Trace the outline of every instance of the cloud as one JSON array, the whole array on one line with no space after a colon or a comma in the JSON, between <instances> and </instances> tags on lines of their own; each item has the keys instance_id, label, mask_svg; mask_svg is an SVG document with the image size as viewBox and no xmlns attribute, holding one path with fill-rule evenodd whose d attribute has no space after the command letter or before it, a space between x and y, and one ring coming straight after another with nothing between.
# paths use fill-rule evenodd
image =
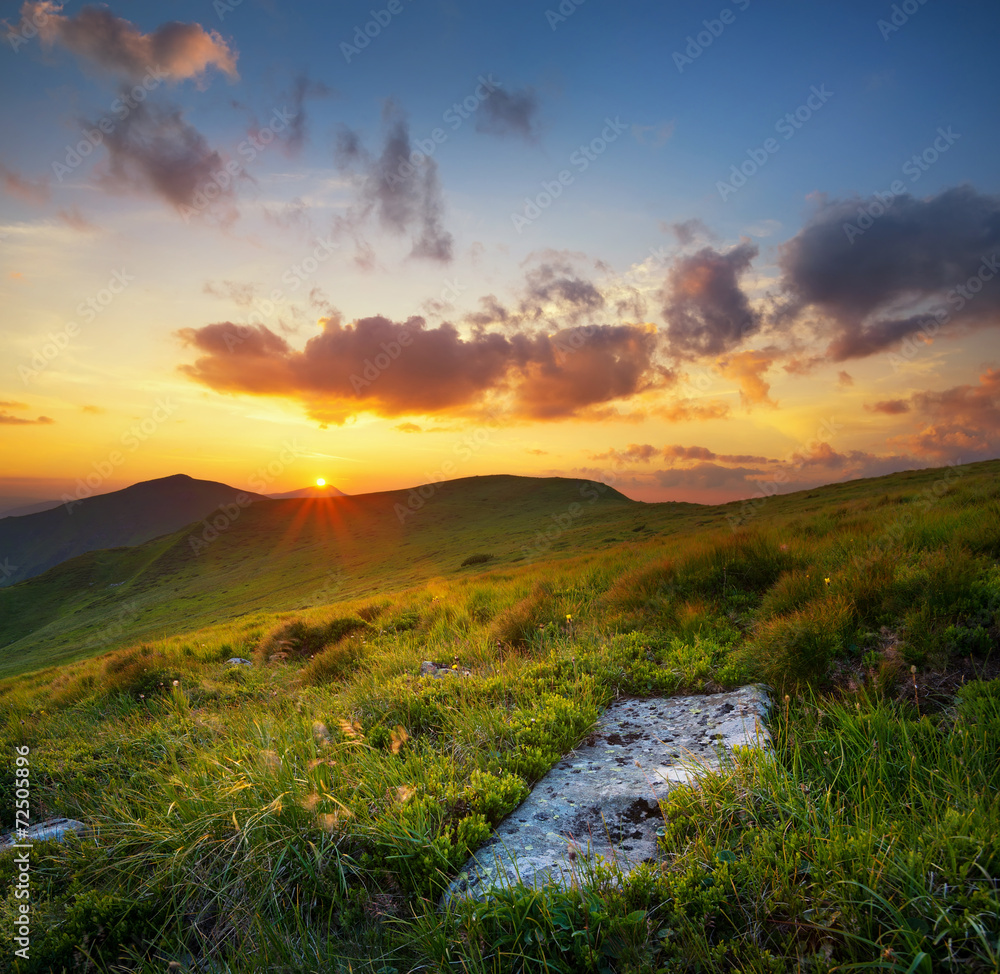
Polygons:
<instances>
[{"instance_id":1,"label":"cloud","mask_svg":"<svg viewBox=\"0 0 1000 974\"><path fill-rule=\"evenodd\" d=\"M392 428L400 432L409 433L415 433L422 432L423 428L420 426L411 422L407 422L399 424Z\"/></svg>"},{"instance_id":2,"label":"cloud","mask_svg":"<svg viewBox=\"0 0 1000 974\"><path fill-rule=\"evenodd\" d=\"M871 412L878 412L890 415L897 415L910 411L910 405L906 400L899 399L877 401L875 404L864 404L864 408Z\"/></svg>"},{"instance_id":3,"label":"cloud","mask_svg":"<svg viewBox=\"0 0 1000 974\"><path fill-rule=\"evenodd\" d=\"M549 451L544 450L537 448L532 448L530 449L526 449L525 452L530 455L543 456L549 454Z\"/></svg>"},{"instance_id":4,"label":"cloud","mask_svg":"<svg viewBox=\"0 0 1000 974\"><path fill-rule=\"evenodd\" d=\"M107 412L104 408L94 405L86 404L81 407L82 412L97 415Z\"/></svg>"},{"instance_id":5,"label":"cloud","mask_svg":"<svg viewBox=\"0 0 1000 974\"><path fill-rule=\"evenodd\" d=\"M529 142L537 141L538 135L538 117L539 100L533 88L525 88L508 92L500 88L494 88L478 108L475 127L477 132L503 136L512 135L520 137Z\"/></svg>"},{"instance_id":6,"label":"cloud","mask_svg":"<svg viewBox=\"0 0 1000 974\"><path fill-rule=\"evenodd\" d=\"M657 448L648 444L628 444L625 450L612 449L603 453L590 454L589 458L596 461L601 460L617 460L627 463L647 463L658 456L659 452Z\"/></svg>"},{"instance_id":7,"label":"cloud","mask_svg":"<svg viewBox=\"0 0 1000 974\"><path fill-rule=\"evenodd\" d=\"M922 427L913 434L894 438L893 443L900 445L925 459L970 461L995 457L1000 453L1000 370L991 368L980 376L978 385L963 385L940 391L919 392L910 397L909 406Z\"/></svg>"},{"instance_id":8,"label":"cloud","mask_svg":"<svg viewBox=\"0 0 1000 974\"><path fill-rule=\"evenodd\" d=\"M698 463L693 466L656 471L655 478L657 485L661 487L683 487L705 489L744 487L749 490L750 482L764 472L760 469L740 466L736 467L725 466L708 461Z\"/></svg>"},{"instance_id":9,"label":"cloud","mask_svg":"<svg viewBox=\"0 0 1000 974\"><path fill-rule=\"evenodd\" d=\"M578 276L570 261L561 256L553 256L526 272L523 292L520 299L519 313L530 320L537 320L543 317L562 317L571 322L577 321L580 317L600 311L605 305L605 297L593 283Z\"/></svg>"},{"instance_id":10,"label":"cloud","mask_svg":"<svg viewBox=\"0 0 1000 974\"><path fill-rule=\"evenodd\" d=\"M182 340L200 354L195 362L180 369L191 378L218 391L291 397L302 402L310 415L322 422L340 423L365 410L385 416L479 413L493 397L501 397L510 416L522 419L562 419L662 386L669 381L655 361L657 335L646 327L609 325L591 328L570 354L559 355L560 333L548 335L518 331L508 334L478 331L464 338L450 322L429 329L423 317L412 317L401 323L376 315L343 325L336 317L322 321L323 332L309 340L300 352L265 326L247 327L224 322L178 332Z\"/></svg>"},{"instance_id":11,"label":"cloud","mask_svg":"<svg viewBox=\"0 0 1000 974\"><path fill-rule=\"evenodd\" d=\"M81 59L107 72L119 74L132 81L141 79L149 73L158 72L174 81L202 77L212 66L235 80L238 76L236 68L237 52L215 31L206 31L200 24L171 21L146 34L129 21L114 15L105 7L85 6L74 16L61 15L62 5L43 0L23 4L21 17L41 24L39 31L42 41L49 46L58 45L69 50Z\"/></svg>"},{"instance_id":12,"label":"cloud","mask_svg":"<svg viewBox=\"0 0 1000 974\"><path fill-rule=\"evenodd\" d=\"M7 194L32 204L40 205L48 202L51 194L48 177L40 177L36 179L29 179L0 163L0 176L4 190Z\"/></svg>"},{"instance_id":13,"label":"cloud","mask_svg":"<svg viewBox=\"0 0 1000 974\"><path fill-rule=\"evenodd\" d=\"M731 412L729 404L720 400L698 400L686 398L669 402L657 407L653 413L671 422L704 421L728 418Z\"/></svg>"},{"instance_id":14,"label":"cloud","mask_svg":"<svg viewBox=\"0 0 1000 974\"><path fill-rule=\"evenodd\" d=\"M921 200L905 194L894 197L881 216L869 219L863 232L852 233L861 212L871 210L874 203L856 198L826 202L799 233L780 248L782 284L787 303L783 314L792 321L810 312L821 316L821 334L830 335L827 354L836 361L868 356L884 350L921 331L933 336L941 327L975 329L995 326L1000 318L1000 282L992 280L1000 250L1000 197L980 194L971 186L960 186ZM960 291L971 280L976 293Z\"/></svg>"},{"instance_id":15,"label":"cloud","mask_svg":"<svg viewBox=\"0 0 1000 974\"><path fill-rule=\"evenodd\" d=\"M35 419L31 419L15 416L8 412L6 408L0 408L0 424L5 425L49 425L55 422L52 418L45 416L40 416ZM16 402L9 402L7 403L0 403L0 407L17 408L27 408L27 404Z\"/></svg>"},{"instance_id":16,"label":"cloud","mask_svg":"<svg viewBox=\"0 0 1000 974\"><path fill-rule=\"evenodd\" d=\"M838 385L843 388L854 386L854 379L847 371L842 370L838 372Z\"/></svg>"},{"instance_id":17,"label":"cloud","mask_svg":"<svg viewBox=\"0 0 1000 974\"><path fill-rule=\"evenodd\" d=\"M388 102L383 113L385 131L382 151L375 158L365 150L357 133L345 128L338 135L336 155L338 166L355 177L356 201L351 213L344 219L341 228L356 234L370 217L374 217L383 230L395 235L410 235L412 246L410 256L446 263L452 261L453 237L442 226L444 207L436 161L420 153L417 164L410 160L413 153L407 121L393 102Z\"/></svg>"},{"instance_id":18,"label":"cloud","mask_svg":"<svg viewBox=\"0 0 1000 974\"><path fill-rule=\"evenodd\" d=\"M109 159L105 183L116 187L124 185L139 190L150 190L177 208L188 208L196 213L212 211L225 224L237 217L232 179L223 184L215 175L225 171L225 163L219 152L210 147L202 134L185 120L180 109L164 108L141 102L105 138Z\"/></svg>"},{"instance_id":19,"label":"cloud","mask_svg":"<svg viewBox=\"0 0 1000 974\"><path fill-rule=\"evenodd\" d=\"M752 309L740 285L740 278L748 271L759 250L752 242L745 241L724 254L708 246L690 256L678 258L672 266L662 293L664 302L662 312L668 326L667 332L672 352L680 356L716 355L728 351L759 330L761 323L760 316Z\"/></svg>"},{"instance_id":20,"label":"cloud","mask_svg":"<svg viewBox=\"0 0 1000 974\"><path fill-rule=\"evenodd\" d=\"M778 406L776 402L769 397L770 385L762 377L774 363L774 356L764 351L745 351L733 354L719 361L717 366L722 375L739 383L741 402L748 409L754 405Z\"/></svg>"},{"instance_id":21,"label":"cloud","mask_svg":"<svg viewBox=\"0 0 1000 974\"><path fill-rule=\"evenodd\" d=\"M668 228L674 235L681 246L686 247L703 240L713 241L716 237L699 218L693 218L685 221L669 224L661 222L660 226L665 232Z\"/></svg>"},{"instance_id":22,"label":"cloud","mask_svg":"<svg viewBox=\"0 0 1000 974\"><path fill-rule=\"evenodd\" d=\"M83 233L89 233L94 232L98 229L93 223L86 219L76 205L64 209L60 209L57 213L57 217L68 226L77 231Z\"/></svg>"}]
</instances>

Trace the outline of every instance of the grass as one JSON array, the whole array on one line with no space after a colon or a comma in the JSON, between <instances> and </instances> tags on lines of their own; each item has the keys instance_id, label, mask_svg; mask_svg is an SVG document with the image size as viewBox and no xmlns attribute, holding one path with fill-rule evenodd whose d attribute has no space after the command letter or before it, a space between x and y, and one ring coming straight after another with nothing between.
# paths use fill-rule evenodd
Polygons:
<instances>
[{"instance_id":1,"label":"grass","mask_svg":"<svg viewBox=\"0 0 1000 974\"><path fill-rule=\"evenodd\" d=\"M996 463L967 467L925 505L940 472L896 475L772 500L735 533L725 523L728 508L688 511L614 505L578 526L580 545L526 559L462 536L447 556L453 571L349 589L322 604L279 612L254 611L202 629L137 640L108 654L0 680L0 730L5 748L30 748L32 819L61 813L94 824L92 837L36 845L32 858L32 958L14 971L162 971L168 962L203 971L501 972L816 971L994 971L1000 963L1000 685L995 648L1000 632ZM588 867L574 890L512 888L488 902L439 907L440 894L468 856L543 774L586 735L604 706L617 696L712 691L767 680L775 690L772 753L742 752L735 766L667 796L658 859L624 878L609 864ZM0 956L11 957L16 895L11 857L0 856ZM0 818L12 825L15 782L13 763L0 774ZM425 658L472 675L438 678L418 675ZM462 568L469 551L494 550L496 559ZM586 539L611 533L627 541L597 548ZM225 664L232 655L253 659L254 667ZM472 518L479 495L459 505Z\"/></svg>"}]
</instances>

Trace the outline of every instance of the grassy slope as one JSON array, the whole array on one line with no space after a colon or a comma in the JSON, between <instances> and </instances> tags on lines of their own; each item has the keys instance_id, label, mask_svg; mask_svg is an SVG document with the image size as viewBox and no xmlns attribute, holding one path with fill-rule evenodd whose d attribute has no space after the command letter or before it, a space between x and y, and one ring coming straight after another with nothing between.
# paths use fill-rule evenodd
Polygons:
<instances>
[{"instance_id":1,"label":"grassy slope","mask_svg":"<svg viewBox=\"0 0 1000 974\"><path fill-rule=\"evenodd\" d=\"M469 573L460 565L470 554L494 554L498 566L526 560L523 548L534 546L536 534L557 526L553 516L569 526L551 541L553 551L615 545L653 514L645 530L662 530L691 516L694 505L657 505L653 512L602 485L585 487L581 496L579 481L498 476L466 479L442 484L421 508L399 518L396 505L408 505L408 490L325 500L261 501L245 509L214 537L199 524L135 548L95 552L70 560L39 577L0 592L0 673L13 673L91 655L98 648L199 627L254 611L293 609L376 591L396 591L441 576Z\"/></svg>"},{"instance_id":2,"label":"grassy slope","mask_svg":"<svg viewBox=\"0 0 1000 974\"><path fill-rule=\"evenodd\" d=\"M36 848L33 877L36 969L161 970L167 959L204 970L553 972L822 971L854 965L901 972L997 970L1000 951L1000 681L975 682L996 673L1000 622L1000 462L950 472L923 471L772 499L735 535L725 518L741 507L663 509L626 503L578 520L571 546L519 563L508 535L478 516L490 495L462 492L463 512L419 530L412 518L406 537L429 564L397 556L380 588L377 567L354 561L360 581L313 608L250 615L85 661L0 681L1 746L30 749L33 815L66 814L101 825L101 842ZM763 678L778 688L773 761L746 755L736 769L666 799L660 860L626 880L600 868L571 893L520 891L443 916L434 911L438 892L491 827L559 757L581 740L601 707L614 695L705 691ZM14 900L13 873L0 858L0 949L9 957ZM471 671L445 681L416 676L426 657ZM9 820L15 777L11 766L0 779L0 814ZM481 550L505 556L496 563L456 570L456 563ZM474 541L430 555L458 523ZM544 523L566 500L555 492L535 515ZM362 532L351 557L382 548ZM254 668L225 667L232 654L252 656Z\"/></svg>"}]
</instances>

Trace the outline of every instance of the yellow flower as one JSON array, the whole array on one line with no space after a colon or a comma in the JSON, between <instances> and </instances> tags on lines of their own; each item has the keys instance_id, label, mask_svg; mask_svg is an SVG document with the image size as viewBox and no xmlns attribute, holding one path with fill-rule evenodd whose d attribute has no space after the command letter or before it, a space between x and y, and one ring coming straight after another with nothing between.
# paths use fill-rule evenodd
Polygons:
<instances>
[{"instance_id":1,"label":"yellow flower","mask_svg":"<svg viewBox=\"0 0 1000 974\"><path fill-rule=\"evenodd\" d=\"M829 577L824 577L824 581L826 585L830 585L831 581Z\"/></svg>"},{"instance_id":2,"label":"yellow flower","mask_svg":"<svg viewBox=\"0 0 1000 974\"><path fill-rule=\"evenodd\" d=\"M571 615L573 614L567 614L566 617L567 621L572 621L573 616Z\"/></svg>"}]
</instances>

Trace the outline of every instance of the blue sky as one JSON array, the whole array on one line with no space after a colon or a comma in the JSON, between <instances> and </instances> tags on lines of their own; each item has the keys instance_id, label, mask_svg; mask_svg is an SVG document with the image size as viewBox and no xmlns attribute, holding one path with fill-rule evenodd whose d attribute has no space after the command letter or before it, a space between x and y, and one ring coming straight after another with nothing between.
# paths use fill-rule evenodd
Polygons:
<instances>
[{"instance_id":1,"label":"blue sky","mask_svg":"<svg viewBox=\"0 0 1000 974\"><path fill-rule=\"evenodd\" d=\"M645 498L720 499L753 494L796 449L803 460L781 487L996 454L994 440L972 432L997 404L976 399L997 366L996 297L984 295L929 336L916 319L992 254L998 188L997 61L1000 7L983 2L765 4L757 2L455 4L415 0L367 3L175 2L168 6L123 0L110 5L32 3L6 9L7 41L0 54L2 101L0 291L3 300L0 435L22 460L0 486L0 495L30 497L79 478L157 391L189 406L105 485L183 470L229 480L297 429L314 455L288 473L291 488L326 456L328 478L357 490L420 481L423 467L453 452L455 436L503 401L504 442L458 472L595 474L610 456L624 490ZM135 280L34 376L23 367L122 266ZM845 254L828 228L897 180L909 196ZM380 348L375 335L411 333L418 347L364 391L344 383ZM167 52L166 73L134 113L116 119L114 101L142 78L150 51ZM393 134L411 150L434 145L399 192L385 190ZM103 117L112 117L120 145L97 144L77 166L69 149ZM565 365L544 341L579 328L587 356ZM848 431L824 453L809 430L833 408ZM302 129L248 152L247 142L290 111ZM263 331L220 358L213 325ZM711 408L692 409L691 376L712 374ZM326 239L332 249L292 288L289 274ZM893 343L916 335L922 352L888 369ZM199 195L227 163L236 175L207 206ZM933 239L925 287L905 274ZM382 21L363 50L354 40L372 21ZM753 174L726 192L734 166ZM506 315L482 317L490 294ZM753 322L738 341L733 315ZM882 291L871 283L889 253ZM823 262L842 269L819 283ZM451 107L472 99L461 123ZM876 288L860 305L849 292ZM580 146L597 145L584 168Z\"/></svg>"}]
</instances>

